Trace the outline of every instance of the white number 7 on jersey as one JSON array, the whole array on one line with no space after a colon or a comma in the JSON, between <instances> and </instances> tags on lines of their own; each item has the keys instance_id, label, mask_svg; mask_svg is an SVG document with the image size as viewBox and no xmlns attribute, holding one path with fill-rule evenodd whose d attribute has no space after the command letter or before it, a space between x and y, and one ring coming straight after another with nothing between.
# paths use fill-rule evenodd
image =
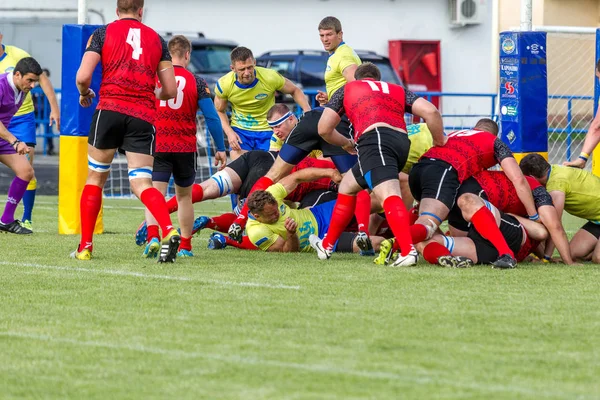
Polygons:
<instances>
[{"instance_id":1,"label":"white number 7 on jersey","mask_svg":"<svg viewBox=\"0 0 600 400\"><path fill-rule=\"evenodd\" d=\"M138 28L130 28L127 36L126 43L130 45L133 49L132 54L132 59L139 60L141 53L142 55L143 50L141 47L141 30Z\"/></svg>"}]
</instances>

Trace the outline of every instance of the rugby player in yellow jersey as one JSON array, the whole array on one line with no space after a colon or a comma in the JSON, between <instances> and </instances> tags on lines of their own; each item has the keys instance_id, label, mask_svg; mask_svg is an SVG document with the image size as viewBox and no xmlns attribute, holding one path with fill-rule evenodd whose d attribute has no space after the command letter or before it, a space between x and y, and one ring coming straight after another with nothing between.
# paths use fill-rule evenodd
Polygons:
<instances>
[{"instance_id":1,"label":"rugby player in yellow jersey","mask_svg":"<svg viewBox=\"0 0 600 400\"><path fill-rule=\"evenodd\" d=\"M256 62L251 50L245 47L236 47L231 53L231 72L222 77L217 81L215 89L215 105L231 148L231 157L234 161L244 152L251 150L269 150L270 140L273 133L267 122L267 112L275 103L274 95L276 91L291 95L303 111L310 111L310 106L302 90L290 81L271 69L256 66ZM228 101L232 108L230 123L226 113Z\"/></svg>"},{"instance_id":2,"label":"rugby player in yellow jersey","mask_svg":"<svg viewBox=\"0 0 600 400\"><path fill-rule=\"evenodd\" d=\"M558 165L550 165L540 154L529 154L521 160L520 165L523 174L532 176L540 182L551 196L560 220L564 211L579 218L589 221L581 227L571 240L570 247L572 258L577 259L591 260L595 263L600 263L600 247L599 243L600 233L600 178L587 171L581 169ZM546 243L544 255L545 260L550 260L555 247L550 238Z\"/></svg>"},{"instance_id":3,"label":"rugby player in yellow jersey","mask_svg":"<svg viewBox=\"0 0 600 400\"><path fill-rule=\"evenodd\" d=\"M279 182L264 190L255 191L247 200L250 211L247 227L248 236L251 242L263 251L276 252L308 252L312 251L309 241L309 236L314 235L321 237L327 232L335 201L329 201L307 209L293 209L287 206L283 200L301 182L310 181L324 176L334 170L326 170L314 168L306 168L298 171L284 178ZM338 252L359 252L356 233L344 232L336 245ZM372 237L374 247L378 249L383 237ZM338 174L337 181L341 180L341 176Z\"/></svg>"},{"instance_id":4,"label":"rugby player in yellow jersey","mask_svg":"<svg viewBox=\"0 0 600 400\"><path fill-rule=\"evenodd\" d=\"M343 40L343 33L341 23L338 19L332 16L329 16L322 19L318 27L320 39L325 50L329 52L329 56L325 73L324 78L326 86L326 93L319 91L316 98L320 105L326 104L333 94L337 90L347 83L355 80L354 75L357 67L361 64L361 60L351 47L346 44Z\"/></svg>"},{"instance_id":5,"label":"rugby player in yellow jersey","mask_svg":"<svg viewBox=\"0 0 600 400\"><path fill-rule=\"evenodd\" d=\"M30 164L33 165L34 157L34 148L36 144L36 127L33 101L30 93L28 93L22 105L13 118L7 128L19 140L27 144L30 150L27 155ZM0 31L0 74L6 73L12 71L20 60L30 56L26 51L14 46L2 44L3 36ZM39 78L39 83L45 95L49 102L51 110L49 117L50 126L55 122L57 127L60 130L60 114L58 104L54 90L50 81L44 72ZM23 226L31 230L32 212L34 205L37 182L34 176L29 183L23 199L24 212L21 219Z\"/></svg>"}]
</instances>

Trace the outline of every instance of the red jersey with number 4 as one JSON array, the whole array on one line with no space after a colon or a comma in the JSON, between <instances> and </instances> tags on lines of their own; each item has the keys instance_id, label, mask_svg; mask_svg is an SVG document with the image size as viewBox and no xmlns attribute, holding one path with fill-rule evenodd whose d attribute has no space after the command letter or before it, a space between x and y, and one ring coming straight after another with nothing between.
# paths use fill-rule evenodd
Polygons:
<instances>
[{"instance_id":1,"label":"red jersey with number 4","mask_svg":"<svg viewBox=\"0 0 600 400\"><path fill-rule=\"evenodd\" d=\"M348 83L334 94L326 106L341 115L345 113L352 124L355 132L355 142L364 133L366 128L376 123L383 123L406 131L406 123L404 119L405 112L412 112L412 106L419 97L401 86L381 81L366 79Z\"/></svg>"},{"instance_id":2,"label":"red jersey with number 4","mask_svg":"<svg viewBox=\"0 0 600 400\"><path fill-rule=\"evenodd\" d=\"M155 89L158 65L162 61L167 61L171 60L165 41L153 30L135 19L120 19L98 29L93 33L86 51L93 51L100 54L102 66L102 81L100 87L98 109L114 111L153 123L155 118Z\"/></svg>"},{"instance_id":3,"label":"red jersey with number 4","mask_svg":"<svg viewBox=\"0 0 600 400\"><path fill-rule=\"evenodd\" d=\"M490 168L503 160L504 158L513 157L512 152L505 143L500 140L493 134L489 132L476 130L463 130L449 133L447 143L443 146L435 146L423 154L422 158L438 159L446 162L456 169L460 183L481 171Z\"/></svg>"},{"instance_id":4,"label":"red jersey with number 4","mask_svg":"<svg viewBox=\"0 0 600 400\"><path fill-rule=\"evenodd\" d=\"M156 135L156 152L196 152L196 137L197 127L196 116L199 107L198 103L201 99L210 98L210 91L205 80L193 74L182 66L174 66L177 89L176 97L167 101L161 100L156 100L157 116L155 121Z\"/></svg>"},{"instance_id":5,"label":"red jersey with number 4","mask_svg":"<svg viewBox=\"0 0 600 400\"><path fill-rule=\"evenodd\" d=\"M490 202L502 212L509 213L525 217L529 216L524 206L518 196L516 189L513 184L503 171L491 171L485 170L473 175L474 178L485 192ZM533 193L537 193L537 188L543 187L536 179L530 176L525 177ZM541 199L534 195L534 199L537 208L540 204ZM544 189L541 193L547 192Z\"/></svg>"}]
</instances>

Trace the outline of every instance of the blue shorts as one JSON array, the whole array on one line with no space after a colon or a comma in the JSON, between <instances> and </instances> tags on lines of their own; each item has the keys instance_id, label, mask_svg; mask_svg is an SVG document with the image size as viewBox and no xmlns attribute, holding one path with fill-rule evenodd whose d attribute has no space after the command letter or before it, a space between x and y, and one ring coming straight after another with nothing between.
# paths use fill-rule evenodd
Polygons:
<instances>
[{"instance_id":1,"label":"blue shorts","mask_svg":"<svg viewBox=\"0 0 600 400\"><path fill-rule=\"evenodd\" d=\"M310 208L317 222L318 230L318 237L323 240L325 235L328 231L336 202L336 200L332 200L318 205L314 207ZM340 245L341 252L352 252L352 245L355 235L354 233L342 232L342 234L337 242L335 243L333 251L338 250L338 245L342 242L345 244Z\"/></svg>"},{"instance_id":2,"label":"blue shorts","mask_svg":"<svg viewBox=\"0 0 600 400\"><path fill-rule=\"evenodd\" d=\"M237 133L240 138L242 142L240 145L241 149L249 151L252 150L261 150L268 151L270 147L270 141L274 131L252 131L243 129L236 127L232 127L233 131Z\"/></svg>"},{"instance_id":3,"label":"blue shorts","mask_svg":"<svg viewBox=\"0 0 600 400\"><path fill-rule=\"evenodd\" d=\"M14 116L11 120L7 129L19 140L27 144L28 146L33 147L36 145L36 125L34 112L33 112L18 116Z\"/></svg>"}]
</instances>

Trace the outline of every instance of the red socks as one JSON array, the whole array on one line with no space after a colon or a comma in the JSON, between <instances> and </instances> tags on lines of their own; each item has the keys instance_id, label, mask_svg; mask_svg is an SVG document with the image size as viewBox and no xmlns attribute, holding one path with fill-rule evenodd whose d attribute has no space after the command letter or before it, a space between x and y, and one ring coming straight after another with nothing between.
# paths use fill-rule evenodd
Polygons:
<instances>
[{"instance_id":1,"label":"red socks","mask_svg":"<svg viewBox=\"0 0 600 400\"><path fill-rule=\"evenodd\" d=\"M158 223L162 231L163 239L173 228L173 226L167 209L167 205L164 196L155 188L148 188L141 193L140 199L151 213Z\"/></svg>"},{"instance_id":2,"label":"red socks","mask_svg":"<svg viewBox=\"0 0 600 400\"><path fill-rule=\"evenodd\" d=\"M243 236L242 238L242 242L240 243L226 236L226 243L228 246L232 246L240 249L251 250L258 250L258 246L257 248L250 240L248 236Z\"/></svg>"},{"instance_id":3,"label":"red socks","mask_svg":"<svg viewBox=\"0 0 600 400\"><path fill-rule=\"evenodd\" d=\"M264 190L275 183L271 179L265 176L258 179L250 191L248 197L255 191L260 190ZM248 209L247 202L245 202L239 215L234 222L238 223L240 226L245 227L248 213Z\"/></svg>"},{"instance_id":4,"label":"red socks","mask_svg":"<svg viewBox=\"0 0 600 400\"><path fill-rule=\"evenodd\" d=\"M364 232L368 234L369 223L371 207L371 198L369 192L366 190L361 190L357 195L356 205L355 210L355 217L358 225L358 229L360 232Z\"/></svg>"},{"instance_id":5,"label":"red socks","mask_svg":"<svg viewBox=\"0 0 600 400\"><path fill-rule=\"evenodd\" d=\"M235 220L237 216L233 213L227 213L219 216L211 217L210 221L206 227L210 229L218 231L223 233L227 233L229 227Z\"/></svg>"},{"instance_id":6,"label":"red socks","mask_svg":"<svg viewBox=\"0 0 600 400\"><path fill-rule=\"evenodd\" d=\"M156 238L160 240L159 229L158 225L151 225L147 226L147 242L151 242L149 241L153 238Z\"/></svg>"},{"instance_id":7,"label":"red socks","mask_svg":"<svg viewBox=\"0 0 600 400\"><path fill-rule=\"evenodd\" d=\"M508 254L514 258L514 253L509 247L498 226L495 218L491 211L487 207L483 206L478 211L473 214L470 221L480 235L492 243L499 253L499 255Z\"/></svg>"},{"instance_id":8,"label":"red socks","mask_svg":"<svg viewBox=\"0 0 600 400\"><path fill-rule=\"evenodd\" d=\"M192 203L202 202L203 198L203 190L200 184L193 184L192 189ZM167 201L167 206L169 214L175 213L178 209L178 205L176 196L174 196Z\"/></svg>"},{"instance_id":9,"label":"red socks","mask_svg":"<svg viewBox=\"0 0 600 400\"><path fill-rule=\"evenodd\" d=\"M395 237L401 252L401 256L405 256L411 251L413 243L409 226L409 220L408 213L400 196L389 196L383 203L383 207L385 211L385 215L389 225Z\"/></svg>"},{"instance_id":10,"label":"red socks","mask_svg":"<svg viewBox=\"0 0 600 400\"><path fill-rule=\"evenodd\" d=\"M432 264L437 264L438 258L442 256L451 255L450 251L444 246L434 241L424 247L423 252L423 256L425 260Z\"/></svg>"},{"instance_id":11,"label":"red socks","mask_svg":"<svg viewBox=\"0 0 600 400\"><path fill-rule=\"evenodd\" d=\"M179 250L184 250L191 251L192 249L191 241L191 237L186 238L182 236L181 239L179 247L178 251Z\"/></svg>"},{"instance_id":12,"label":"red socks","mask_svg":"<svg viewBox=\"0 0 600 400\"><path fill-rule=\"evenodd\" d=\"M94 229L96 224L97 217L101 208L102 200L102 188L94 185L85 185L81 196L80 203L81 238L78 251L82 251L85 247L91 251L93 247L92 242Z\"/></svg>"},{"instance_id":13,"label":"red socks","mask_svg":"<svg viewBox=\"0 0 600 400\"><path fill-rule=\"evenodd\" d=\"M355 209L357 200L356 196L352 196L340 193L339 192L332 215L328 231L322 243L324 248L331 251L341 234L346 228L351 220Z\"/></svg>"},{"instance_id":14,"label":"red socks","mask_svg":"<svg viewBox=\"0 0 600 400\"><path fill-rule=\"evenodd\" d=\"M419 243L427 239L427 229L424 225L420 224L415 224L411 226L410 227L410 233L414 244Z\"/></svg>"}]
</instances>

